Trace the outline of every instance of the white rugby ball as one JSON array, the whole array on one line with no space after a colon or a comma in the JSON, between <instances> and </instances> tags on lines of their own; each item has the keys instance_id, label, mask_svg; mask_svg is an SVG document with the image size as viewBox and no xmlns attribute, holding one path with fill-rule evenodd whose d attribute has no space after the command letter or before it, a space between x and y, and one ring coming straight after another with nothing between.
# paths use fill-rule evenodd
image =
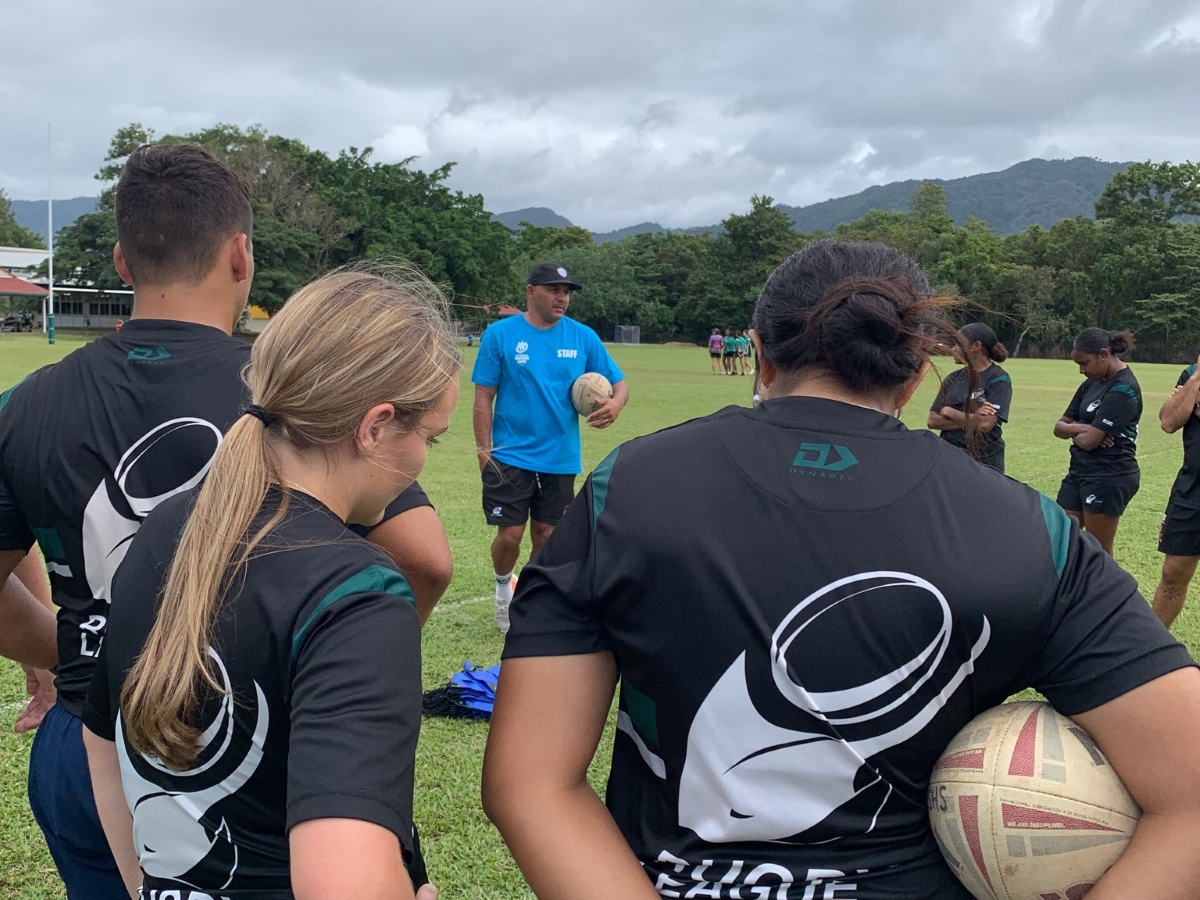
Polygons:
<instances>
[{"instance_id":1,"label":"white rugby ball","mask_svg":"<svg viewBox=\"0 0 1200 900\"><path fill-rule=\"evenodd\" d=\"M613 387L606 377L598 373L590 372L581 376L574 381L571 388L571 402L578 414L585 417L589 415L607 400L613 396Z\"/></svg>"},{"instance_id":2,"label":"white rugby ball","mask_svg":"<svg viewBox=\"0 0 1200 900\"><path fill-rule=\"evenodd\" d=\"M968 890L979 900L1080 900L1123 852L1142 812L1088 732L1043 702L1016 702L1001 705L976 717L952 740L933 771L928 798L930 821L938 844L948 864Z\"/></svg>"}]
</instances>

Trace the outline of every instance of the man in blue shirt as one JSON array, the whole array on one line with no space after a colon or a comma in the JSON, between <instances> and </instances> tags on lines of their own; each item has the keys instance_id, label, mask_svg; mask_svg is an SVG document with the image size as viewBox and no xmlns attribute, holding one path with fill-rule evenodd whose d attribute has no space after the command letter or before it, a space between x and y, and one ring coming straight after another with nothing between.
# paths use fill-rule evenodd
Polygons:
<instances>
[{"instance_id":1,"label":"man in blue shirt","mask_svg":"<svg viewBox=\"0 0 1200 900\"><path fill-rule=\"evenodd\" d=\"M526 286L527 312L490 325L482 336L472 378L475 388L473 424L483 484L483 507L488 524L499 527L491 549L496 584L496 622L502 633L508 630L508 606L513 596L515 568L527 522L531 521L532 557L550 536L574 495L574 481L582 468L579 423L570 396L572 383L586 372L597 372L613 383L613 396L586 417L590 427L605 428L614 422L629 399L625 378L593 330L566 317L571 291L583 288L571 280L565 268L553 263L540 263L531 270Z\"/></svg>"}]
</instances>

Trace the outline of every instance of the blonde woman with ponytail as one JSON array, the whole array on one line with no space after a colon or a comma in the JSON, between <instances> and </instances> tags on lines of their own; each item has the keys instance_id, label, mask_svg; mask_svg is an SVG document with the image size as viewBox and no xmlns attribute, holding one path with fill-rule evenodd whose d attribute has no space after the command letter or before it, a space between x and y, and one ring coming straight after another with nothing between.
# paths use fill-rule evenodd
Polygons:
<instances>
[{"instance_id":1,"label":"blonde woman with ponytail","mask_svg":"<svg viewBox=\"0 0 1200 900\"><path fill-rule=\"evenodd\" d=\"M445 431L458 396L459 357L436 288L412 271L390 277L341 270L317 280L294 295L255 343L246 375L252 403L228 432L200 491L165 501L146 519L114 581L110 627L84 712L86 742L99 813L130 892L146 896L289 898L433 898L413 841L413 771L421 708L419 624L410 587L388 556L348 530L347 524L371 525L420 472L429 446Z\"/></svg>"}]
</instances>

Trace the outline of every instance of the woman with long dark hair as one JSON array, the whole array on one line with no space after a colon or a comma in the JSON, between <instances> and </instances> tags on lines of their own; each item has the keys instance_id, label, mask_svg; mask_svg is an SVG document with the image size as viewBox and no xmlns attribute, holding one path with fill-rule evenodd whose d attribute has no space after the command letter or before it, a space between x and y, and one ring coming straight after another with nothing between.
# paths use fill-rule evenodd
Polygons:
<instances>
[{"instance_id":1,"label":"woman with long dark hair","mask_svg":"<svg viewBox=\"0 0 1200 900\"><path fill-rule=\"evenodd\" d=\"M1069 470L1059 489L1056 501L1111 555L1120 517L1140 487L1140 469L1136 456L1136 443L1143 404L1140 386L1132 371L1119 356L1133 348L1133 335L1127 332L1111 335L1101 328L1088 328L1080 332L1074 343L1072 358L1085 378L1063 415L1054 427L1054 437L1071 441Z\"/></svg>"},{"instance_id":2,"label":"woman with long dark hair","mask_svg":"<svg viewBox=\"0 0 1200 900\"><path fill-rule=\"evenodd\" d=\"M999 364L1007 359L1009 353L990 327L983 323L971 323L958 330L959 345L954 352L955 359L964 366L944 378L930 409L927 427L940 431L943 440L966 451L980 462L1003 473L1005 469L1005 446L1002 434L1002 425L1008 421L1012 399L1012 378ZM970 421L977 433L975 440L968 442L968 425Z\"/></svg>"},{"instance_id":3,"label":"woman with long dark hair","mask_svg":"<svg viewBox=\"0 0 1200 900\"><path fill-rule=\"evenodd\" d=\"M344 270L319 279L294 295L254 344L246 377L252 402L228 432L199 491L166 500L148 517L115 577L107 636L84 709L85 739L99 815L130 892L144 896L326 898L332 896L410 898L424 881L412 826L413 770L421 713L420 627L412 590L389 556L346 528L378 523L386 507L415 479L457 401L459 354L435 287L414 272L397 279Z\"/></svg>"},{"instance_id":4,"label":"woman with long dark hair","mask_svg":"<svg viewBox=\"0 0 1200 900\"><path fill-rule=\"evenodd\" d=\"M820 241L780 264L758 297L753 323L765 400L755 410L737 406L625 444L598 465L537 559L524 572L516 595L484 767L483 803L540 900L640 900L661 897L852 897L858 900L970 900L935 844L927 814L927 792L933 767L954 735L976 715L1031 685L1091 733L1145 812L1126 853L1095 886L1089 898L1192 897L1200 878L1195 836L1200 811L1200 674L1137 592L1136 584L1052 502L898 419L937 354L957 340L917 263L885 245ZM606 808L586 778L618 687L619 702ZM731 497L745 513L736 530L721 524Z\"/></svg>"}]
</instances>

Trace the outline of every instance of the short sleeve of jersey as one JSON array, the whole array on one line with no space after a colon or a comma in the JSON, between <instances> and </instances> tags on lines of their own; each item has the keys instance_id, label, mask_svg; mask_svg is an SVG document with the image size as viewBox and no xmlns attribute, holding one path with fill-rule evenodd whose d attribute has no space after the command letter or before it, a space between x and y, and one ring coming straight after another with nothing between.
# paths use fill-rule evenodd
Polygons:
<instances>
[{"instance_id":1,"label":"short sleeve of jersey","mask_svg":"<svg viewBox=\"0 0 1200 900\"><path fill-rule=\"evenodd\" d=\"M1064 413L1063 417L1074 421L1078 421L1081 413L1083 396L1088 385L1088 381L1084 381L1077 389L1068 407Z\"/></svg>"},{"instance_id":2,"label":"short sleeve of jersey","mask_svg":"<svg viewBox=\"0 0 1200 900\"><path fill-rule=\"evenodd\" d=\"M617 366L599 338L592 329L586 327L587 339L586 363L588 372L595 372L604 376L610 383L615 384L623 380L625 376Z\"/></svg>"},{"instance_id":3,"label":"short sleeve of jersey","mask_svg":"<svg viewBox=\"0 0 1200 900\"><path fill-rule=\"evenodd\" d=\"M1137 589L1136 582L1113 561L1090 536L1083 535L1073 521L1046 501L1042 506L1050 531L1052 554L1061 571L1046 641L1032 667L1031 685L1045 695L1056 709L1069 716L1089 711L1163 675L1194 664L1187 650L1163 627Z\"/></svg>"},{"instance_id":4,"label":"short sleeve of jersey","mask_svg":"<svg viewBox=\"0 0 1200 900\"><path fill-rule=\"evenodd\" d=\"M997 409L996 417L1003 422L1007 422L1013 391L1011 379L1006 375L1001 375L991 380L985 390L985 400Z\"/></svg>"},{"instance_id":5,"label":"short sleeve of jersey","mask_svg":"<svg viewBox=\"0 0 1200 900\"><path fill-rule=\"evenodd\" d=\"M115 741L115 711L112 707L108 666L107 644L102 644L81 716L85 726L96 735L110 741Z\"/></svg>"},{"instance_id":6,"label":"short sleeve of jersey","mask_svg":"<svg viewBox=\"0 0 1200 900\"><path fill-rule=\"evenodd\" d=\"M318 818L349 818L378 824L396 834L408 858L413 848L412 797L416 746L421 717L421 669L418 619L411 603L392 593L367 592L343 596L326 606L324 601L295 636L288 762L287 827Z\"/></svg>"},{"instance_id":7,"label":"short sleeve of jersey","mask_svg":"<svg viewBox=\"0 0 1200 900\"><path fill-rule=\"evenodd\" d=\"M5 456L21 451L15 445L15 416L9 403L18 387L13 387L0 394L0 551L27 551L34 543L34 536L18 507L16 496L16 485L11 484L9 470L5 463Z\"/></svg>"},{"instance_id":8,"label":"short sleeve of jersey","mask_svg":"<svg viewBox=\"0 0 1200 900\"><path fill-rule=\"evenodd\" d=\"M1114 436L1120 435L1140 414L1139 402L1133 387L1123 383L1117 383L1106 392L1090 425L1108 434Z\"/></svg>"},{"instance_id":9,"label":"short sleeve of jersey","mask_svg":"<svg viewBox=\"0 0 1200 900\"><path fill-rule=\"evenodd\" d=\"M501 379L501 371L502 351L498 334L494 328L488 328L483 334L480 341L479 348L473 369L471 379L474 384L487 387L498 387Z\"/></svg>"},{"instance_id":10,"label":"short sleeve of jersey","mask_svg":"<svg viewBox=\"0 0 1200 900\"><path fill-rule=\"evenodd\" d=\"M418 482L415 481L407 488L390 504L386 508L380 522L369 526L354 524L347 524L347 529L362 537L366 537L375 527L397 516L416 508L434 506Z\"/></svg>"},{"instance_id":11,"label":"short sleeve of jersey","mask_svg":"<svg viewBox=\"0 0 1200 900\"><path fill-rule=\"evenodd\" d=\"M511 623L502 658L570 655L600 652L610 648L603 621L603 604L594 591L592 575L595 563L594 526L597 476L606 483L609 457L588 479L534 562L523 569L510 610Z\"/></svg>"}]
</instances>

